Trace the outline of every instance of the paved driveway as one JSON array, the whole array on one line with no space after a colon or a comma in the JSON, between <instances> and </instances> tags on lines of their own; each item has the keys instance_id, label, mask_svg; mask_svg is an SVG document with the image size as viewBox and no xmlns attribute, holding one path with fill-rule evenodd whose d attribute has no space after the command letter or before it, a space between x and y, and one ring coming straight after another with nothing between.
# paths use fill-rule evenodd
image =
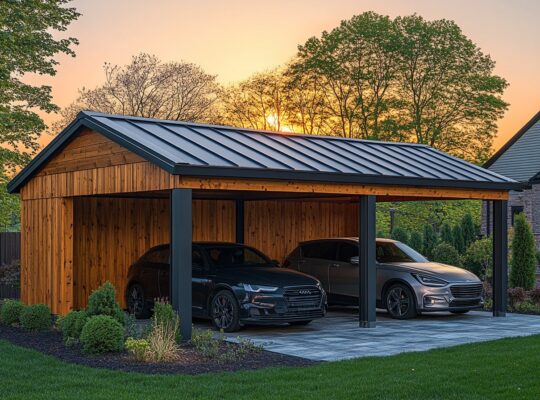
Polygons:
<instances>
[{"instance_id":1,"label":"paved driveway","mask_svg":"<svg viewBox=\"0 0 540 400\"><path fill-rule=\"evenodd\" d=\"M306 327L283 326L279 327L246 327L240 332L227 335L232 340L238 336L249 338L256 344L262 344L266 350L312 359L331 361L358 357L391 355L403 352L422 351L429 349L510 337L540 334L540 316L510 314L504 318L493 318L488 312L474 312L464 315L443 314L423 316L417 319L402 321L390 319L382 313L378 315L376 329L358 329L357 311L353 309L331 310L325 318L314 321Z\"/></svg>"}]
</instances>

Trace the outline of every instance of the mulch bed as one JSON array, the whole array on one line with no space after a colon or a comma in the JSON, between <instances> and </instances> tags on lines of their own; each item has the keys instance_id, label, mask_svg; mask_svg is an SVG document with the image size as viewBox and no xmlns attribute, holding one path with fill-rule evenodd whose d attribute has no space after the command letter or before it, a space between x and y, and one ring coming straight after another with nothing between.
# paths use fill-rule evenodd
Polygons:
<instances>
[{"instance_id":1,"label":"mulch bed","mask_svg":"<svg viewBox=\"0 0 540 400\"><path fill-rule=\"evenodd\" d=\"M297 367L313 365L317 362L298 357L289 356L264 350L250 353L242 359L234 362L221 363L204 357L189 345L182 345L181 356L178 361L167 363L147 363L137 361L130 357L127 352L102 354L98 355L87 355L83 353L78 345L68 347L64 345L61 333L57 331L35 332L28 332L20 328L0 325L0 339L8 341L15 345L35 350L54 357L66 362L92 367L150 374L198 374L212 372L222 372L273 367L292 366Z\"/></svg>"}]
</instances>

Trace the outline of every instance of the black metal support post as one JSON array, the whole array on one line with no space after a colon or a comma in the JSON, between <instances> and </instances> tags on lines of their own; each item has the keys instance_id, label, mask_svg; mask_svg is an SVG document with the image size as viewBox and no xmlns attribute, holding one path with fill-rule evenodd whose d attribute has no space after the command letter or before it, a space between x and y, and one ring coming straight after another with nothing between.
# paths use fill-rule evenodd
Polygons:
<instances>
[{"instance_id":1,"label":"black metal support post","mask_svg":"<svg viewBox=\"0 0 540 400\"><path fill-rule=\"evenodd\" d=\"M235 227L236 243L240 243L243 244L244 242L244 200L240 199L236 200L236 225Z\"/></svg>"},{"instance_id":2,"label":"black metal support post","mask_svg":"<svg viewBox=\"0 0 540 400\"><path fill-rule=\"evenodd\" d=\"M497 200L493 202L493 293L493 317L502 317L506 316L507 300L508 272L508 254L507 231L508 220L507 201Z\"/></svg>"},{"instance_id":3,"label":"black metal support post","mask_svg":"<svg viewBox=\"0 0 540 400\"><path fill-rule=\"evenodd\" d=\"M376 200L375 196L367 195L362 195L359 200L359 321L360 327L367 328L374 328L376 325L376 261L375 257L376 243L376 230L375 226Z\"/></svg>"},{"instance_id":4,"label":"black metal support post","mask_svg":"<svg viewBox=\"0 0 540 400\"><path fill-rule=\"evenodd\" d=\"M171 287L171 302L173 307L178 313L180 317L180 331L183 340L190 340L192 332L192 189L172 189L170 199L170 209L171 213L170 222L170 229L171 235L170 239L171 267L170 279Z\"/></svg>"}]
</instances>

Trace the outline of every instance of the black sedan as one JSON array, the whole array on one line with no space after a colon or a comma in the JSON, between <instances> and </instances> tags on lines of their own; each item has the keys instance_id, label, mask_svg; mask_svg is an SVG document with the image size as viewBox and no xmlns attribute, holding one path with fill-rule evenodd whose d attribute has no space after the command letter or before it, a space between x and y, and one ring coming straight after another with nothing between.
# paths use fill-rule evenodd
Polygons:
<instances>
[{"instance_id":1,"label":"black sedan","mask_svg":"<svg viewBox=\"0 0 540 400\"><path fill-rule=\"evenodd\" d=\"M238 330L243 324L282 324L305 325L317 318L323 317L326 311L326 295L319 281L315 278L300 272L278 267L278 263L254 248L240 244L210 243L194 243L192 250L192 292L193 317L210 318L216 328L229 332ZM170 284L169 245L160 245L150 249L129 269L127 290L125 294L129 312L140 318L149 318L155 298L169 298Z\"/></svg>"}]
</instances>

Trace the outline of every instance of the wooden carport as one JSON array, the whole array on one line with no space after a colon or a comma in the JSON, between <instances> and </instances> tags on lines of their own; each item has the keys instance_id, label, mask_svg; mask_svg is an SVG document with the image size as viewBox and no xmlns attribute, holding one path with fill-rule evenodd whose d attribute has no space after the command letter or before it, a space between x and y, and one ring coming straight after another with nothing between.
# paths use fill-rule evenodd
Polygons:
<instances>
[{"instance_id":1,"label":"wooden carport","mask_svg":"<svg viewBox=\"0 0 540 400\"><path fill-rule=\"evenodd\" d=\"M127 268L151 246L171 241L171 301L181 316L183 338L191 336L191 245L193 240L221 240L247 243L280 260L301 240L337 236L360 236L360 327L375 327L375 201L434 199L481 199L494 201L494 316L505 315L507 265L506 220L508 191L521 188L516 182L425 146L418 145L252 131L234 128L83 112L8 185L10 192L20 192L22 225L21 286L22 300L28 303L47 303L57 315L84 306L88 294L107 279L115 284L122 303Z\"/></svg>"}]
</instances>

